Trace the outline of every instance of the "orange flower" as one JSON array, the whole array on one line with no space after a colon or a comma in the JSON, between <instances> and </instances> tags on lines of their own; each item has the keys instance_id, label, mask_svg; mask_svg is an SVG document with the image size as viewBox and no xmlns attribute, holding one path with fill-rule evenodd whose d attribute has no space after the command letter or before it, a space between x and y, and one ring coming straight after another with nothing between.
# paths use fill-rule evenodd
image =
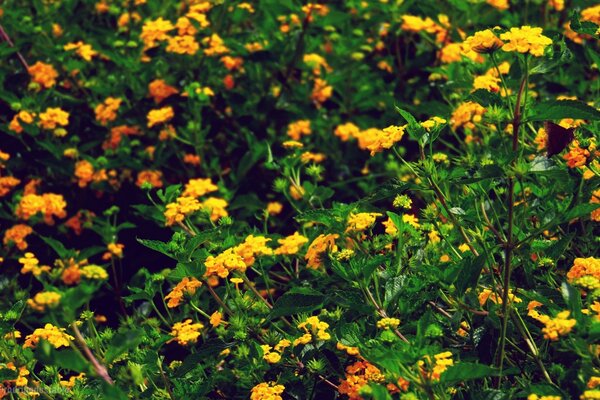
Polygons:
<instances>
[{"instance_id":1,"label":"orange flower","mask_svg":"<svg viewBox=\"0 0 600 400\"><path fill-rule=\"evenodd\" d=\"M148 86L149 95L153 98L156 104L161 103L165 99L175 94L179 93L176 88L167 84L164 80L160 79L155 79L157 80L152 81Z\"/></svg>"},{"instance_id":2,"label":"orange flower","mask_svg":"<svg viewBox=\"0 0 600 400\"><path fill-rule=\"evenodd\" d=\"M150 170L146 170L144 171L140 171L137 176L136 185L141 188L144 183L149 183L155 188L159 188L163 186L162 175L162 171Z\"/></svg>"},{"instance_id":3,"label":"orange flower","mask_svg":"<svg viewBox=\"0 0 600 400\"><path fill-rule=\"evenodd\" d=\"M59 126L67 126L68 124L69 113L64 111L60 108L47 108L45 112L41 113L39 116L40 120L39 123L42 128L50 130L55 129Z\"/></svg>"},{"instance_id":4,"label":"orange flower","mask_svg":"<svg viewBox=\"0 0 600 400\"><path fill-rule=\"evenodd\" d=\"M53 87L56 83L56 79L58 76L58 74L52 65L48 64L38 61L33 65L29 67L28 71L30 75L33 82L37 83L45 88L49 88Z\"/></svg>"},{"instance_id":5,"label":"orange flower","mask_svg":"<svg viewBox=\"0 0 600 400\"><path fill-rule=\"evenodd\" d=\"M8 177L0 177L0 197L2 197L9 193L10 191L11 190L21 182L20 180L16 178L11 176L6 176Z\"/></svg>"},{"instance_id":6,"label":"orange flower","mask_svg":"<svg viewBox=\"0 0 600 400\"><path fill-rule=\"evenodd\" d=\"M103 103L99 104L95 107L95 114L96 120L102 124L102 125L106 125L107 123L115 120L117 116L117 111L122 101L120 98L107 97Z\"/></svg>"},{"instance_id":7,"label":"orange flower","mask_svg":"<svg viewBox=\"0 0 600 400\"><path fill-rule=\"evenodd\" d=\"M12 243L20 250L24 250L28 248L28 244L24 239L34 231L30 226L23 224L18 224L6 230L4 235L3 242L6 246L7 244Z\"/></svg>"}]
</instances>

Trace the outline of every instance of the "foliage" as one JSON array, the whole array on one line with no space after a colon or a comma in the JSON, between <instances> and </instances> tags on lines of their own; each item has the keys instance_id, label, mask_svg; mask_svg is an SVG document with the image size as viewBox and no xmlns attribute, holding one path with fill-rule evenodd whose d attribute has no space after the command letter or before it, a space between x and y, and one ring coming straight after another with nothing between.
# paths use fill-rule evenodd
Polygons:
<instances>
[{"instance_id":1,"label":"foliage","mask_svg":"<svg viewBox=\"0 0 600 400\"><path fill-rule=\"evenodd\" d=\"M135 399L221 398L282 399L360 398L369 399L591 399L600 397L600 260L597 256L600 195L599 130L600 5L587 1L536 0L360 1L310 3L288 0L239 1L69 0L9 0L0 7L0 128L0 230L3 236L0 289L0 398Z\"/></svg>"}]
</instances>

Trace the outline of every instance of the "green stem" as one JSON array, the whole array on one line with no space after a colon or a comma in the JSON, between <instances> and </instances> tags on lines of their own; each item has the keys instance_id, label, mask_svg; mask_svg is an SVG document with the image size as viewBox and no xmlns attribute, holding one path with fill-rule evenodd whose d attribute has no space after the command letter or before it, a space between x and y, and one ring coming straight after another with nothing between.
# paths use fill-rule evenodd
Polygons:
<instances>
[{"instance_id":1,"label":"green stem","mask_svg":"<svg viewBox=\"0 0 600 400\"><path fill-rule=\"evenodd\" d=\"M514 214L514 176L508 176L508 194L507 198L508 218L508 224L506 236L504 265L503 270L502 311L502 327L498 350L497 366L500 370L500 379L497 381L499 386L501 381L503 364L505 356L505 349L508 321L510 317L509 312L509 295L512 257L515 243L513 236ZM512 149L513 153L517 153L519 140L519 130L521 122L521 104L522 96L528 80L528 72L526 68L525 75L522 80L517 95L514 112L513 126ZM514 166L518 157L513 157L512 166Z\"/></svg>"}]
</instances>

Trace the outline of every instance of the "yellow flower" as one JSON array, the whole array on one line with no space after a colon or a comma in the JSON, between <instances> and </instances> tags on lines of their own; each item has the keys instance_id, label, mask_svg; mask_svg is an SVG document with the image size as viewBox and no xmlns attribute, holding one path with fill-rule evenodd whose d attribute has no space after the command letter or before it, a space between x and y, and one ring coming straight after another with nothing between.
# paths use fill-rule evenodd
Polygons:
<instances>
[{"instance_id":1,"label":"yellow flower","mask_svg":"<svg viewBox=\"0 0 600 400\"><path fill-rule=\"evenodd\" d=\"M416 229L420 228L419 219L413 215L411 214L403 214L402 217L403 222L406 223Z\"/></svg>"},{"instance_id":2,"label":"yellow flower","mask_svg":"<svg viewBox=\"0 0 600 400\"><path fill-rule=\"evenodd\" d=\"M303 152L300 157L301 162L305 164L311 162L316 163L320 163L324 161L326 157L325 154L319 153L314 153L310 152L306 151L308 152Z\"/></svg>"},{"instance_id":3,"label":"yellow flower","mask_svg":"<svg viewBox=\"0 0 600 400\"><path fill-rule=\"evenodd\" d=\"M105 269L97 265L87 265L80 268L81 277L82 276L88 279L99 280L104 280L108 279L108 274Z\"/></svg>"},{"instance_id":4,"label":"yellow flower","mask_svg":"<svg viewBox=\"0 0 600 400\"><path fill-rule=\"evenodd\" d=\"M170 121L174 116L174 112L172 106L168 106L160 109L151 110L147 116L148 121L147 125L149 129L150 128L158 124L164 123Z\"/></svg>"},{"instance_id":5,"label":"yellow flower","mask_svg":"<svg viewBox=\"0 0 600 400\"><path fill-rule=\"evenodd\" d=\"M387 318L383 318L378 321L377 322L377 328L386 330L393 329L397 328L400 324L400 320L396 318L389 318L385 317Z\"/></svg>"},{"instance_id":6,"label":"yellow flower","mask_svg":"<svg viewBox=\"0 0 600 400\"><path fill-rule=\"evenodd\" d=\"M358 140L359 148L369 150L371 155L372 156L379 152L390 148L402 139L404 132L405 126L390 126L382 130L374 128L371 128L360 132L355 136Z\"/></svg>"},{"instance_id":7,"label":"yellow flower","mask_svg":"<svg viewBox=\"0 0 600 400\"><path fill-rule=\"evenodd\" d=\"M66 213L65 209L67 205L62 195L52 193L48 193L41 195L31 193L22 197L15 212L18 217L25 220L29 219L38 213L43 213L45 223L49 225L53 225L54 221L53 217L62 218L66 218Z\"/></svg>"},{"instance_id":8,"label":"yellow flower","mask_svg":"<svg viewBox=\"0 0 600 400\"><path fill-rule=\"evenodd\" d=\"M500 78L495 77L491 75L483 75L475 77L473 85L473 91L480 89L486 90L495 93L499 92L500 88L499 84L500 82Z\"/></svg>"},{"instance_id":9,"label":"yellow flower","mask_svg":"<svg viewBox=\"0 0 600 400\"><path fill-rule=\"evenodd\" d=\"M93 50L92 46L81 41L74 43L68 43L63 47L65 51L75 50L78 55L86 61L90 62L95 55L99 54L94 50Z\"/></svg>"},{"instance_id":10,"label":"yellow flower","mask_svg":"<svg viewBox=\"0 0 600 400\"><path fill-rule=\"evenodd\" d=\"M140 39L144 42L144 49L152 48L156 46L158 42L167 40L170 37L167 33L175 28L171 22L162 18L159 18L153 21L152 20L145 22L142 28L142 31L140 35Z\"/></svg>"},{"instance_id":11,"label":"yellow flower","mask_svg":"<svg viewBox=\"0 0 600 400\"><path fill-rule=\"evenodd\" d=\"M311 316L304 321L298 324L297 327L305 332L303 335L294 341L294 347L298 344L306 344L310 342L314 339L321 341L326 341L331 339L331 335L327 331L329 324L325 322L319 320L318 316Z\"/></svg>"},{"instance_id":12,"label":"yellow flower","mask_svg":"<svg viewBox=\"0 0 600 400\"><path fill-rule=\"evenodd\" d=\"M178 197L175 203L170 203L166 205L166 209L164 213L166 226L170 226L174 224L182 221L187 215L191 214L196 211L200 210L202 206L198 201L198 200L192 197Z\"/></svg>"},{"instance_id":13,"label":"yellow flower","mask_svg":"<svg viewBox=\"0 0 600 400\"><path fill-rule=\"evenodd\" d=\"M485 108L478 104L473 102L466 102L461 104L456 108L451 117L450 122L452 128L456 130L457 128L462 127L471 130L475 129L475 123L479 123L482 119L482 115L486 112Z\"/></svg>"},{"instance_id":14,"label":"yellow flower","mask_svg":"<svg viewBox=\"0 0 600 400\"><path fill-rule=\"evenodd\" d=\"M283 208L283 205L279 202L269 202L266 209L267 213L272 216L280 214Z\"/></svg>"},{"instance_id":15,"label":"yellow flower","mask_svg":"<svg viewBox=\"0 0 600 400\"><path fill-rule=\"evenodd\" d=\"M544 324L546 326L541 330L544 334L544 338L548 339L552 341L557 341L561 335L562 336L567 335L573 328L576 324L576 319L568 319L571 312L567 310L561 312L557 314L555 318L551 318L546 315L539 315L536 319Z\"/></svg>"},{"instance_id":16,"label":"yellow flower","mask_svg":"<svg viewBox=\"0 0 600 400\"><path fill-rule=\"evenodd\" d=\"M548 0L548 6L551 8L555 9L555 10L560 12L560 11L564 10L564 0Z\"/></svg>"},{"instance_id":17,"label":"yellow flower","mask_svg":"<svg viewBox=\"0 0 600 400\"><path fill-rule=\"evenodd\" d=\"M347 141L351 138L356 136L361 130L354 124L349 122L344 124L337 126L334 132L335 136L339 137L343 141Z\"/></svg>"},{"instance_id":18,"label":"yellow flower","mask_svg":"<svg viewBox=\"0 0 600 400\"><path fill-rule=\"evenodd\" d=\"M464 42L464 49L467 51L473 51L477 53L490 53L498 49L505 44L496 36L492 30L487 29L485 30L476 32L473 36L469 36Z\"/></svg>"},{"instance_id":19,"label":"yellow flower","mask_svg":"<svg viewBox=\"0 0 600 400\"><path fill-rule=\"evenodd\" d=\"M227 201L223 199L214 197L210 197L203 202L202 201L201 208L207 210L210 214L210 220L214 222L223 217L227 217L228 215L226 208L228 205Z\"/></svg>"},{"instance_id":20,"label":"yellow flower","mask_svg":"<svg viewBox=\"0 0 600 400\"><path fill-rule=\"evenodd\" d=\"M274 382L264 382L255 386L251 389L250 400L281 400L283 399L280 395L284 392L285 388L283 385L279 385Z\"/></svg>"},{"instance_id":21,"label":"yellow flower","mask_svg":"<svg viewBox=\"0 0 600 400\"><path fill-rule=\"evenodd\" d=\"M585 9L581 11L581 20L595 23L596 25L600 25L600 4L599 4L592 6Z\"/></svg>"},{"instance_id":22,"label":"yellow flower","mask_svg":"<svg viewBox=\"0 0 600 400\"><path fill-rule=\"evenodd\" d=\"M60 108L47 108L44 112L39 115L40 120L39 125L44 129L50 130L55 129L59 126L66 127L69 123L69 113L64 111Z\"/></svg>"},{"instance_id":23,"label":"yellow flower","mask_svg":"<svg viewBox=\"0 0 600 400\"><path fill-rule=\"evenodd\" d=\"M184 277L172 290L172 291L165 296L165 300L167 300L167 307L172 308L176 307L180 305L185 295L192 295L197 291L195 290L203 284L195 278Z\"/></svg>"},{"instance_id":24,"label":"yellow flower","mask_svg":"<svg viewBox=\"0 0 600 400\"><path fill-rule=\"evenodd\" d=\"M52 65L37 61L34 65L30 66L28 70L29 73L33 82L37 83L45 88L49 88L53 87L56 83L56 79L58 76L58 74Z\"/></svg>"},{"instance_id":25,"label":"yellow flower","mask_svg":"<svg viewBox=\"0 0 600 400\"><path fill-rule=\"evenodd\" d=\"M376 218L383 215L380 213L361 213L355 214L351 213L348 218L346 232L360 232L365 230L372 226L375 222Z\"/></svg>"},{"instance_id":26,"label":"yellow flower","mask_svg":"<svg viewBox=\"0 0 600 400\"><path fill-rule=\"evenodd\" d=\"M216 327L220 325L222 321L222 314L218 311L216 311L210 316L209 321L211 325L211 326Z\"/></svg>"},{"instance_id":27,"label":"yellow flower","mask_svg":"<svg viewBox=\"0 0 600 400\"><path fill-rule=\"evenodd\" d=\"M241 256L245 264L249 267L253 265L255 261L255 256L260 255L269 255L273 254L273 250L266 245L271 239L266 238L262 236L249 235L245 238L244 242L233 248L236 253Z\"/></svg>"},{"instance_id":28,"label":"yellow flower","mask_svg":"<svg viewBox=\"0 0 600 400\"><path fill-rule=\"evenodd\" d=\"M562 400L562 397L560 396L546 395L539 396L536 394L530 394L527 398L527 400Z\"/></svg>"},{"instance_id":29,"label":"yellow flower","mask_svg":"<svg viewBox=\"0 0 600 400\"><path fill-rule=\"evenodd\" d=\"M319 268L322 264L321 258L322 254L328 251L336 252L338 248L334 241L340 236L337 234L328 234L326 235L322 234L316 237L310 245L306 253L305 258L307 261L307 267L313 269Z\"/></svg>"},{"instance_id":30,"label":"yellow flower","mask_svg":"<svg viewBox=\"0 0 600 400\"><path fill-rule=\"evenodd\" d=\"M507 41L502 48L502 50L509 52L529 53L537 57L542 56L546 47L552 44L552 40L542 34L542 28L533 28L529 26L523 26L520 28L514 27L508 32L501 34L500 37L502 40Z\"/></svg>"},{"instance_id":31,"label":"yellow flower","mask_svg":"<svg viewBox=\"0 0 600 400\"><path fill-rule=\"evenodd\" d=\"M189 344L196 343L198 339L201 334L200 332L205 326L201 323L192 323L192 319L187 319L186 321L180 322L175 323L170 334L170 335L176 337L172 340L176 340L179 344L184 346Z\"/></svg>"},{"instance_id":32,"label":"yellow flower","mask_svg":"<svg viewBox=\"0 0 600 400\"><path fill-rule=\"evenodd\" d=\"M308 242L308 238L296 232L294 234L278 240L280 247L274 250L274 254L281 255L292 255L297 254L300 249L304 244Z\"/></svg>"},{"instance_id":33,"label":"yellow flower","mask_svg":"<svg viewBox=\"0 0 600 400\"><path fill-rule=\"evenodd\" d=\"M575 259L571 268L567 274L567 278L569 283L579 286L591 291L600 289L600 258L589 257L587 258L575 258Z\"/></svg>"},{"instance_id":34,"label":"yellow flower","mask_svg":"<svg viewBox=\"0 0 600 400\"><path fill-rule=\"evenodd\" d=\"M385 227L385 233L392 236L397 234L398 232L398 230L393 221L388 216L388 219L382 223Z\"/></svg>"},{"instance_id":35,"label":"yellow flower","mask_svg":"<svg viewBox=\"0 0 600 400\"><path fill-rule=\"evenodd\" d=\"M211 192L217 191L218 187L212 182L210 178L203 179L199 178L197 179L190 179L184 188L183 196L197 198Z\"/></svg>"},{"instance_id":36,"label":"yellow flower","mask_svg":"<svg viewBox=\"0 0 600 400\"><path fill-rule=\"evenodd\" d=\"M495 292L494 294L491 289L486 289L482 290L478 296L479 303L482 307L489 299L493 302L498 304L502 304L502 296L497 296ZM518 297L513 293L512 289L510 289L508 294L508 298L509 302L517 303L521 303L522 299Z\"/></svg>"},{"instance_id":37,"label":"yellow flower","mask_svg":"<svg viewBox=\"0 0 600 400\"><path fill-rule=\"evenodd\" d=\"M486 3L497 9L501 11L507 10L509 7L509 1L507 0L486 0Z\"/></svg>"},{"instance_id":38,"label":"yellow flower","mask_svg":"<svg viewBox=\"0 0 600 400\"><path fill-rule=\"evenodd\" d=\"M343 344L339 342L336 344L336 348L339 350L344 351L349 355L353 356L357 356L359 355L359 351L358 347L354 347L346 346Z\"/></svg>"},{"instance_id":39,"label":"yellow flower","mask_svg":"<svg viewBox=\"0 0 600 400\"><path fill-rule=\"evenodd\" d=\"M43 328L39 328L35 329L33 333L26 336L24 345L22 346L25 348L31 347L35 347L38 343L40 339L46 340L56 348L63 347L61 346L69 347L69 340L75 339L70 335L66 334L64 328L59 328L48 323Z\"/></svg>"},{"instance_id":40,"label":"yellow flower","mask_svg":"<svg viewBox=\"0 0 600 400\"><path fill-rule=\"evenodd\" d=\"M182 36L168 37L168 44L165 51L173 53L193 55L197 53L200 47L194 36L188 35Z\"/></svg>"},{"instance_id":41,"label":"yellow flower","mask_svg":"<svg viewBox=\"0 0 600 400\"><path fill-rule=\"evenodd\" d=\"M39 292L32 299L28 299L27 303L30 307L36 311L41 312L45 311L46 307L53 308L57 306L60 301L61 297L61 293L51 292Z\"/></svg>"},{"instance_id":42,"label":"yellow flower","mask_svg":"<svg viewBox=\"0 0 600 400\"><path fill-rule=\"evenodd\" d=\"M303 143L294 140L283 141L282 146L285 148L291 149L292 148L300 148L304 147Z\"/></svg>"},{"instance_id":43,"label":"yellow flower","mask_svg":"<svg viewBox=\"0 0 600 400\"><path fill-rule=\"evenodd\" d=\"M331 71L331 69L324 57L314 53L305 54L303 58L304 63L308 65L312 70L312 71L315 76L319 76L321 73L321 68L327 71Z\"/></svg>"},{"instance_id":44,"label":"yellow flower","mask_svg":"<svg viewBox=\"0 0 600 400\"><path fill-rule=\"evenodd\" d=\"M277 352L271 352L272 347L269 345L261 345L261 346L263 353L263 359L267 361L269 364L273 364L278 363L281 359L281 354Z\"/></svg>"},{"instance_id":45,"label":"yellow flower","mask_svg":"<svg viewBox=\"0 0 600 400\"><path fill-rule=\"evenodd\" d=\"M25 255L17 260L23 265L21 271L22 274L31 273L35 276L39 276L44 272L48 272L51 268L48 266L39 266L39 261L32 252L28 252L24 254Z\"/></svg>"},{"instance_id":46,"label":"yellow flower","mask_svg":"<svg viewBox=\"0 0 600 400\"><path fill-rule=\"evenodd\" d=\"M208 47L204 50L204 54L208 56L221 55L229 52L229 49L225 46L224 42L218 34L214 33L209 37L205 37L202 41L203 46L204 45Z\"/></svg>"}]
</instances>

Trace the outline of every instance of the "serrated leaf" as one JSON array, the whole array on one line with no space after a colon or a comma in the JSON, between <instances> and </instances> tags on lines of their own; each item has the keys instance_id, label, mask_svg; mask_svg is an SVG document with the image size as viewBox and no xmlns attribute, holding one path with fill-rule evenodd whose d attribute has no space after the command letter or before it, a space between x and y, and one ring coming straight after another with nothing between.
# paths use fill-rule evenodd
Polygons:
<instances>
[{"instance_id":1,"label":"serrated leaf","mask_svg":"<svg viewBox=\"0 0 600 400\"><path fill-rule=\"evenodd\" d=\"M484 107L497 106L502 106L503 102L502 98L498 94L482 89L478 89L469 95L467 99L476 102Z\"/></svg>"},{"instance_id":2,"label":"serrated leaf","mask_svg":"<svg viewBox=\"0 0 600 400\"><path fill-rule=\"evenodd\" d=\"M600 112L595 108L590 106L583 102L574 100L557 100L551 101L542 102L532 107L526 122L538 121L559 120L565 118L592 120L600 120Z\"/></svg>"},{"instance_id":3,"label":"serrated leaf","mask_svg":"<svg viewBox=\"0 0 600 400\"><path fill-rule=\"evenodd\" d=\"M51 344L44 340L42 340L38 345L35 353L38 360L44 364L57 366L69 370L77 372L88 372L90 368L88 361L80 354L71 349L66 349L56 350Z\"/></svg>"},{"instance_id":4,"label":"serrated leaf","mask_svg":"<svg viewBox=\"0 0 600 400\"><path fill-rule=\"evenodd\" d=\"M567 221L589 215L590 213L599 208L600 208L600 204L596 203L587 203L583 204L579 204L564 214L564 220Z\"/></svg>"},{"instance_id":5,"label":"serrated leaf","mask_svg":"<svg viewBox=\"0 0 600 400\"><path fill-rule=\"evenodd\" d=\"M498 376L500 375L500 371L487 365L474 363L460 362L455 365L450 367L441 375L440 382L449 384L467 381L468 380L479 379L487 377ZM507 375L507 371L504 371L503 375Z\"/></svg>"},{"instance_id":6,"label":"serrated leaf","mask_svg":"<svg viewBox=\"0 0 600 400\"><path fill-rule=\"evenodd\" d=\"M463 259L462 266L459 272L455 285L457 292L461 295L465 293L468 288L474 288L477 284L480 275L485 263L486 258L483 254L476 257L471 257Z\"/></svg>"},{"instance_id":7,"label":"serrated leaf","mask_svg":"<svg viewBox=\"0 0 600 400\"><path fill-rule=\"evenodd\" d=\"M322 293L308 288L294 288L282 295L275 303L267 319L272 319L284 316L293 315L301 313L308 313L318 309L322 308L325 297Z\"/></svg>"},{"instance_id":8,"label":"serrated leaf","mask_svg":"<svg viewBox=\"0 0 600 400\"><path fill-rule=\"evenodd\" d=\"M128 351L134 348L140 344L144 337L143 332L139 330L130 330L132 331L122 332L116 333L109 343L107 351L105 356L106 362L110 363L118 357Z\"/></svg>"}]
</instances>

